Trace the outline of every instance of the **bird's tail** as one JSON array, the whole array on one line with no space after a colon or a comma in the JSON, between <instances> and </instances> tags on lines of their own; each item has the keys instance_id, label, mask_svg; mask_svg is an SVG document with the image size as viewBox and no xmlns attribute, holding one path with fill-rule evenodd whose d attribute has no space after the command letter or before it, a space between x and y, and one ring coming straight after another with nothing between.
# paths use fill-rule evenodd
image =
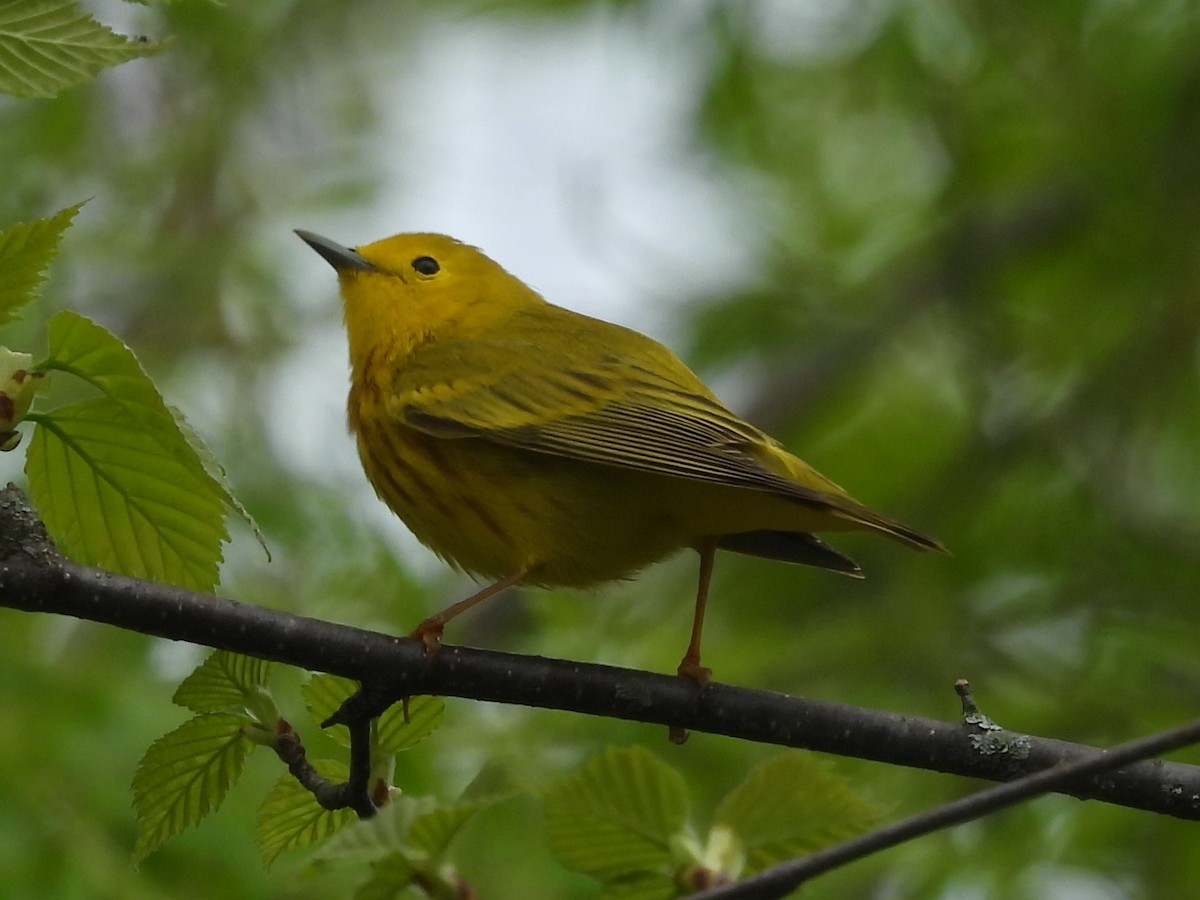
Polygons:
<instances>
[{"instance_id":1,"label":"bird's tail","mask_svg":"<svg viewBox=\"0 0 1200 900\"><path fill-rule=\"evenodd\" d=\"M863 528L884 534L914 549L949 553L946 547L938 540L925 534L898 520L879 513L848 498L844 500L839 499L829 511L835 516Z\"/></svg>"},{"instance_id":2,"label":"bird's tail","mask_svg":"<svg viewBox=\"0 0 1200 900\"><path fill-rule=\"evenodd\" d=\"M752 531L722 535L718 540L718 548L753 556L816 567L838 572L857 578L863 578L860 568L853 560L829 546L810 533L769 530Z\"/></svg>"}]
</instances>

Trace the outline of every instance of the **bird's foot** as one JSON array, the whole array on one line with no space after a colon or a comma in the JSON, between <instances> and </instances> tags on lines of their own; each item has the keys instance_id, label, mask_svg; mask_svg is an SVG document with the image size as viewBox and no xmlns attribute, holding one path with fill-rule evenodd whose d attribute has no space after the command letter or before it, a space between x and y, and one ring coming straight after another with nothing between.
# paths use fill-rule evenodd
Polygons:
<instances>
[{"instance_id":1,"label":"bird's foot","mask_svg":"<svg viewBox=\"0 0 1200 900\"><path fill-rule=\"evenodd\" d=\"M424 645L426 656L431 657L435 656L440 652L442 644L442 636L445 624L438 616L433 616L426 619L415 629L409 634L410 638L421 641Z\"/></svg>"},{"instance_id":2,"label":"bird's foot","mask_svg":"<svg viewBox=\"0 0 1200 900\"><path fill-rule=\"evenodd\" d=\"M698 656L694 657L690 654L683 658L677 669L678 676L694 683L700 688L704 688L711 679L712 669L700 665ZM669 727L668 737L671 742L677 744L683 744L688 739L689 733L683 726L673 725Z\"/></svg>"},{"instance_id":3,"label":"bird's foot","mask_svg":"<svg viewBox=\"0 0 1200 900\"><path fill-rule=\"evenodd\" d=\"M696 683L701 688L705 687L711 680L712 670L699 664L699 660L685 656L677 668L677 674L681 677Z\"/></svg>"}]
</instances>

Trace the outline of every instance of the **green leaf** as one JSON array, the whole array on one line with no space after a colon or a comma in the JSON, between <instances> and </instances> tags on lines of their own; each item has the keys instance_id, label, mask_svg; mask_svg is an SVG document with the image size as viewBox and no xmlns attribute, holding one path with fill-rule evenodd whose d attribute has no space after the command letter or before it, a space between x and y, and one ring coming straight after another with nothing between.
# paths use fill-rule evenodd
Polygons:
<instances>
[{"instance_id":1,"label":"green leaf","mask_svg":"<svg viewBox=\"0 0 1200 900\"><path fill-rule=\"evenodd\" d=\"M39 219L29 223L17 223L0 233L0 326L12 320L19 308L36 298L36 290L45 277L45 271L55 255L62 235L82 206L85 201L60 211L50 218Z\"/></svg>"},{"instance_id":2,"label":"green leaf","mask_svg":"<svg viewBox=\"0 0 1200 900\"><path fill-rule=\"evenodd\" d=\"M723 827L733 833L741 842L746 859L746 875L788 859L813 852L856 835L877 823L883 812L881 808L865 801L853 790L849 782L823 761L801 751L790 751L771 758L754 769L743 782L726 796L714 814L714 830Z\"/></svg>"},{"instance_id":3,"label":"green leaf","mask_svg":"<svg viewBox=\"0 0 1200 900\"><path fill-rule=\"evenodd\" d=\"M170 437L130 414L126 406L104 396L27 418L37 422L25 463L31 496L53 538L66 554L84 563L134 576L170 583L197 590L211 590L217 580L221 542L226 539L221 499L208 489L208 482L169 449Z\"/></svg>"},{"instance_id":4,"label":"green leaf","mask_svg":"<svg viewBox=\"0 0 1200 900\"><path fill-rule=\"evenodd\" d=\"M600 900L671 900L681 895L680 887L672 876L660 873L641 873L629 879L607 884L600 895Z\"/></svg>"},{"instance_id":5,"label":"green leaf","mask_svg":"<svg viewBox=\"0 0 1200 900\"><path fill-rule=\"evenodd\" d=\"M348 678L322 673L314 674L300 689L310 716L319 723L328 719L357 689L357 683ZM350 745L348 730L343 726L338 726L326 729L326 733L337 742L346 747Z\"/></svg>"},{"instance_id":6,"label":"green leaf","mask_svg":"<svg viewBox=\"0 0 1200 900\"><path fill-rule=\"evenodd\" d=\"M228 538L223 519L224 508L241 509L220 481L210 473L203 455L188 439L177 416L170 411L128 347L101 326L77 314L64 311L50 321L50 356L39 368L69 372L87 381L107 397L35 417L44 427L36 430L26 465L34 499L63 550L82 561L134 575L175 583L205 591L215 586L222 542ZM141 464L131 467L127 458L141 454ZM146 546L138 546L148 531L151 539ZM131 515L121 505L136 507Z\"/></svg>"},{"instance_id":7,"label":"green leaf","mask_svg":"<svg viewBox=\"0 0 1200 900\"><path fill-rule=\"evenodd\" d=\"M356 817L351 809L328 810L320 806L312 794L290 774L284 774L266 798L259 812L257 832L257 840L266 866L270 866L283 852L322 844L339 831L355 821ZM345 764L331 760L315 760L311 763L318 774L332 782L346 782L349 773Z\"/></svg>"},{"instance_id":8,"label":"green leaf","mask_svg":"<svg viewBox=\"0 0 1200 900\"><path fill-rule=\"evenodd\" d=\"M435 731L441 726L445 713L445 704L443 698L436 696L417 696L408 699L408 721L405 720L403 703L395 703L375 721L374 746L382 752L392 754L410 749Z\"/></svg>"},{"instance_id":9,"label":"green leaf","mask_svg":"<svg viewBox=\"0 0 1200 900\"><path fill-rule=\"evenodd\" d=\"M26 98L51 98L66 89L83 83L105 68L136 58L153 54L161 50L161 44L119 35L79 11L75 3L65 0L8 0L0 5L0 91Z\"/></svg>"},{"instance_id":10,"label":"green leaf","mask_svg":"<svg viewBox=\"0 0 1200 900\"><path fill-rule=\"evenodd\" d=\"M440 727L445 711L443 698L431 696L421 696L408 699L409 722L405 722L403 703L395 703L373 723L373 746L376 751L385 754L392 754L409 749ZM310 715L318 722L326 721L357 689L357 684L352 680L327 674L316 674L303 686L302 691ZM341 725L326 730L330 737L347 748L350 744L348 729Z\"/></svg>"},{"instance_id":11,"label":"green leaf","mask_svg":"<svg viewBox=\"0 0 1200 900\"><path fill-rule=\"evenodd\" d=\"M154 425L165 419L174 424L174 417L152 381L143 369L130 348L104 327L82 315L71 311L62 311L51 317L48 328L48 358L38 367L68 372L88 382L108 397L127 406L131 414ZM171 442L182 447L191 448L184 435L176 429ZM193 463L198 470L205 468L197 456ZM165 432L171 430L158 426Z\"/></svg>"},{"instance_id":12,"label":"green leaf","mask_svg":"<svg viewBox=\"0 0 1200 900\"><path fill-rule=\"evenodd\" d=\"M228 714L210 714L195 717L153 743L142 758L132 783L138 832L132 858L135 865L186 827L197 823L219 804L242 771L247 753L254 745L242 732L244 717Z\"/></svg>"},{"instance_id":13,"label":"green leaf","mask_svg":"<svg viewBox=\"0 0 1200 900\"><path fill-rule=\"evenodd\" d=\"M197 713L210 713L228 711L241 711L251 704L251 697L255 689L266 686L270 662L226 651L215 651L178 686L172 701Z\"/></svg>"},{"instance_id":14,"label":"green leaf","mask_svg":"<svg viewBox=\"0 0 1200 900\"><path fill-rule=\"evenodd\" d=\"M471 818L489 804L485 802L471 802L442 807L431 797L417 798L405 795L396 798L378 811L373 818L355 823L338 834L317 852L314 859L371 864L371 877L353 896L371 900L394 897L420 875L422 883L430 887L429 896L459 896L455 891L456 879L452 869L445 865L445 851L454 837Z\"/></svg>"},{"instance_id":15,"label":"green leaf","mask_svg":"<svg viewBox=\"0 0 1200 900\"><path fill-rule=\"evenodd\" d=\"M357 822L326 843L316 854L315 859L357 862L376 860L394 852L402 852L411 860L426 858L426 853L414 851L409 842L409 832L413 822L419 817L434 812L439 806L433 797L416 797L402 795L380 808L374 817Z\"/></svg>"},{"instance_id":16,"label":"green leaf","mask_svg":"<svg viewBox=\"0 0 1200 900\"><path fill-rule=\"evenodd\" d=\"M417 870L403 853L396 852L370 863L371 876L356 889L353 895L353 900L393 900L401 895L413 883Z\"/></svg>"},{"instance_id":17,"label":"green leaf","mask_svg":"<svg viewBox=\"0 0 1200 900\"><path fill-rule=\"evenodd\" d=\"M440 858L446 851L456 835L471 819L487 805L483 803L468 803L460 802L453 805L435 809L414 818L410 826L407 843L413 850L426 854L432 858Z\"/></svg>"},{"instance_id":18,"label":"green leaf","mask_svg":"<svg viewBox=\"0 0 1200 900\"><path fill-rule=\"evenodd\" d=\"M358 823L338 836L329 848L339 859L356 858L370 860L372 875L354 894L356 900L382 900L396 896L420 875L422 883L430 887L429 896L456 897L454 872L445 865L444 854L450 842L459 830L487 804L459 804L449 807L437 807L431 798L400 797L380 811L374 819Z\"/></svg>"},{"instance_id":19,"label":"green leaf","mask_svg":"<svg viewBox=\"0 0 1200 900\"><path fill-rule=\"evenodd\" d=\"M486 805L504 800L522 792L522 787L514 777L508 765L495 760L487 761L461 793L458 802L466 802Z\"/></svg>"},{"instance_id":20,"label":"green leaf","mask_svg":"<svg viewBox=\"0 0 1200 900\"><path fill-rule=\"evenodd\" d=\"M681 774L641 747L611 748L584 764L573 774L545 793L547 839L552 852L568 867L608 882L637 873L671 874L673 864L670 842L684 833L688 811L687 789Z\"/></svg>"},{"instance_id":21,"label":"green leaf","mask_svg":"<svg viewBox=\"0 0 1200 900\"><path fill-rule=\"evenodd\" d=\"M253 530L261 544L265 545L257 525L231 493L223 471L212 452L179 411L168 406L127 345L102 326L74 312L64 311L54 315L49 324L49 357L39 368L69 372L91 384L111 399L122 404L162 441L164 447L189 468L224 505L241 516Z\"/></svg>"},{"instance_id":22,"label":"green leaf","mask_svg":"<svg viewBox=\"0 0 1200 900\"><path fill-rule=\"evenodd\" d=\"M181 410L171 404L166 406L180 432L199 460L204 470L218 490L224 503L248 525L269 561L271 556L266 540L257 522L233 493L233 489L227 477L225 470L208 444L186 418Z\"/></svg>"}]
</instances>

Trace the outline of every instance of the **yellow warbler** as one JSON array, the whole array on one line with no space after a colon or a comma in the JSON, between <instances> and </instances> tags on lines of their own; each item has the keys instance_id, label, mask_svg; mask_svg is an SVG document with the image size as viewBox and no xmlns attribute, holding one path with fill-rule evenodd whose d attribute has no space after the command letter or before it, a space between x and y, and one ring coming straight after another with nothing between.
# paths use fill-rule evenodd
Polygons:
<instances>
[{"instance_id":1,"label":"yellow warbler","mask_svg":"<svg viewBox=\"0 0 1200 900\"><path fill-rule=\"evenodd\" d=\"M435 648L445 622L512 584L585 587L629 576L681 547L699 552L700 571L691 641L677 671L703 684L710 672L700 665L701 630L715 551L721 549L860 575L854 562L814 537L814 531L874 530L917 549L944 549L939 542L862 505L770 437L737 417L665 346L632 330L555 306L478 250L442 234L402 234L352 249L307 231L296 232L338 272L352 369L347 415L366 474L378 494L422 542L453 566L494 583L426 620L412 634Z\"/></svg>"}]
</instances>

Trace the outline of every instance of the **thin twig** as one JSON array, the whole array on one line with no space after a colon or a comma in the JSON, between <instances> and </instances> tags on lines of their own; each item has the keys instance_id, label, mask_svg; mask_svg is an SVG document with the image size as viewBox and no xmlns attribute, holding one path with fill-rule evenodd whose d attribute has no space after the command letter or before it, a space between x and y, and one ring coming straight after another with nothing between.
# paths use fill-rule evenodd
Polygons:
<instances>
[{"instance_id":1,"label":"thin twig","mask_svg":"<svg viewBox=\"0 0 1200 900\"><path fill-rule=\"evenodd\" d=\"M1107 751L1095 750L1085 756L939 806L801 858L775 866L745 880L694 895L695 900L778 900L816 876L896 845L939 830L979 818L1037 795L1066 788L1078 781L1116 770L1125 765L1165 753L1200 741L1200 722L1199 718L1181 726L1120 745Z\"/></svg>"},{"instance_id":2,"label":"thin twig","mask_svg":"<svg viewBox=\"0 0 1200 900\"><path fill-rule=\"evenodd\" d=\"M371 796L370 786L371 760L371 718L356 718L345 723L349 731L350 739L350 771L348 780L345 784L345 805L351 807L362 818L371 818L377 811Z\"/></svg>"},{"instance_id":3,"label":"thin twig","mask_svg":"<svg viewBox=\"0 0 1200 900\"><path fill-rule=\"evenodd\" d=\"M333 783L319 774L308 760L305 749L298 733L286 720L280 719L276 724L275 747L276 754L287 767L289 772L305 789L309 791L323 808L330 810L340 809L348 806L346 785Z\"/></svg>"}]
</instances>

